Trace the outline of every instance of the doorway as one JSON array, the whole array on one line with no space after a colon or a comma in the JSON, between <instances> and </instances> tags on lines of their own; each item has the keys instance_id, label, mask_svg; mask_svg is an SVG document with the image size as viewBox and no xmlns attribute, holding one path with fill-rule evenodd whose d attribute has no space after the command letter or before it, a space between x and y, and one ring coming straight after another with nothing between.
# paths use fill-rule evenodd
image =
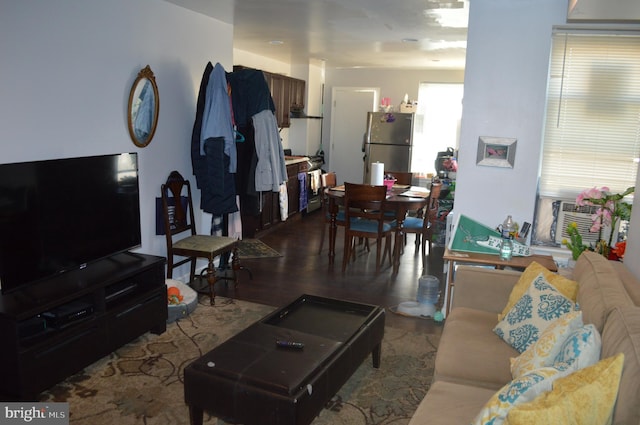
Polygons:
<instances>
[{"instance_id":1,"label":"doorway","mask_svg":"<svg viewBox=\"0 0 640 425\"><path fill-rule=\"evenodd\" d=\"M366 124L367 112L375 111L379 95L379 88L335 87L332 91L332 103L330 141L330 164L332 171L336 172L338 183L342 185L345 181L355 183L363 183L364 164L363 159L364 154L362 150Z\"/></svg>"}]
</instances>

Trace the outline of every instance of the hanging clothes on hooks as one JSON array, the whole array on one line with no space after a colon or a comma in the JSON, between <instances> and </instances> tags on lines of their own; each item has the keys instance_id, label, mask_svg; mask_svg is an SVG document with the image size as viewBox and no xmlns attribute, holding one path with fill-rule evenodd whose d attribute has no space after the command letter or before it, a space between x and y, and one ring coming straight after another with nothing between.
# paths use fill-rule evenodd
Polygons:
<instances>
[{"instance_id":1,"label":"hanging clothes on hooks","mask_svg":"<svg viewBox=\"0 0 640 425\"><path fill-rule=\"evenodd\" d=\"M231 108L231 100L228 94L225 69L218 63L214 66L209 62L205 68L198 95L196 117L192 133L191 150L193 171L196 178L197 185L201 190L201 209L216 216L220 216L238 211L236 199L235 174L237 167L237 155Z\"/></svg>"},{"instance_id":2,"label":"hanging clothes on hooks","mask_svg":"<svg viewBox=\"0 0 640 425\"><path fill-rule=\"evenodd\" d=\"M262 71L251 69L240 69L227 74L227 80L231 88L232 109L237 131L243 135L245 142L237 144L238 160L238 171L236 175L236 182L242 213L245 217L255 217L262 211L261 193L256 190L255 180L255 173L258 160L254 127L251 118L255 114L265 109L275 111L275 107L269 89Z\"/></svg>"}]
</instances>

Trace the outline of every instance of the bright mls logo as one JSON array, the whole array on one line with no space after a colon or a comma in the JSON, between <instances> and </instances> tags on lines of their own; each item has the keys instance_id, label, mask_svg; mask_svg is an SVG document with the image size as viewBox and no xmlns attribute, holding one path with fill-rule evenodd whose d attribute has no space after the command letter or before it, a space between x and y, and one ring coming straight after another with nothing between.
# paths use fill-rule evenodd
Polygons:
<instances>
[{"instance_id":1,"label":"bright mls logo","mask_svg":"<svg viewBox=\"0 0 640 425\"><path fill-rule=\"evenodd\" d=\"M68 403L0 403L0 423L5 424L25 424L30 423L42 425L69 425L69 407Z\"/></svg>"}]
</instances>

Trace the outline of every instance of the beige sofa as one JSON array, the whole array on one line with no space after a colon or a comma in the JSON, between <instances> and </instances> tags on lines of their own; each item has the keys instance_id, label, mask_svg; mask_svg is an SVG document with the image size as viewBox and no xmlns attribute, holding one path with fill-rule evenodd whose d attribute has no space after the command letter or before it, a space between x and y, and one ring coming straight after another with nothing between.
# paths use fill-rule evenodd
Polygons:
<instances>
[{"instance_id":1,"label":"beige sofa","mask_svg":"<svg viewBox=\"0 0 640 425\"><path fill-rule=\"evenodd\" d=\"M510 371L510 358L520 354L496 335L492 330L498 321L498 315L506 305L512 288L519 278L520 272L505 270L495 270L469 266L459 266L455 276L455 290L452 309L446 320L435 363L434 379L430 389L411 419L410 425L470 424L491 396L512 379ZM609 261L594 253L586 252L578 260L571 278L578 282L577 301L583 313L584 323L593 323L602 336L601 359L621 352L626 355L612 424L640 425L640 283L622 263Z\"/></svg>"}]
</instances>

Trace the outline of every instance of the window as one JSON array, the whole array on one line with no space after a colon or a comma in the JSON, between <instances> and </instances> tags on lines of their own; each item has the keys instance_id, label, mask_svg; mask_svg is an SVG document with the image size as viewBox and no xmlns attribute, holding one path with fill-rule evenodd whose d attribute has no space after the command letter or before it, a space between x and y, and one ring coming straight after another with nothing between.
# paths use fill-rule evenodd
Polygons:
<instances>
[{"instance_id":1,"label":"window","mask_svg":"<svg viewBox=\"0 0 640 425\"><path fill-rule=\"evenodd\" d=\"M438 152L446 151L449 146L457 150L460 130L460 124L462 109L463 85L456 83L431 83L421 82L419 88L418 105L414 123L414 141L411 170L413 172L423 172L427 173L435 171L435 162Z\"/></svg>"},{"instance_id":2,"label":"window","mask_svg":"<svg viewBox=\"0 0 640 425\"><path fill-rule=\"evenodd\" d=\"M635 183L640 153L640 31L590 32L564 29L554 29L548 82L547 103L535 236L534 242L553 242L555 230L553 209L558 207L557 200L573 200L583 190L592 187L608 186L614 192L621 192Z\"/></svg>"}]
</instances>

